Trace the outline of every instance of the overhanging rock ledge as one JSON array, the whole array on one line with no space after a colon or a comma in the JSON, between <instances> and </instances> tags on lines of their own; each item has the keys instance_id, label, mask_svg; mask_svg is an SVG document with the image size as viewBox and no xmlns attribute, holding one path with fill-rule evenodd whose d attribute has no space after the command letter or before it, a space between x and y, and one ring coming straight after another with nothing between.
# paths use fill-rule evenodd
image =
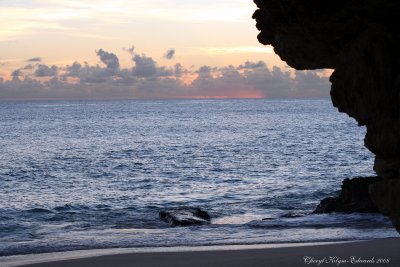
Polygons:
<instances>
[{"instance_id":1,"label":"overhanging rock ledge","mask_svg":"<svg viewBox=\"0 0 400 267\"><path fill-rule=\"evenodd\" d=\"M261 31L257 39L263 44L273 46L276 53L293 68L300 69L309 69L330 68L335 70L329 80L332 84L331 91L333 105L343 112L356 119L359 125L365 125L367 129L364 145L375 154L374 169L382 180L370 186L369 192L373 200L382 213L390 217L396 228L400 233L400 71L400 30L398 26L400 21L400 1L392 0L254 0L258 8L253 15L257 22L257 28Z\"/></svg>"}]
</instances>

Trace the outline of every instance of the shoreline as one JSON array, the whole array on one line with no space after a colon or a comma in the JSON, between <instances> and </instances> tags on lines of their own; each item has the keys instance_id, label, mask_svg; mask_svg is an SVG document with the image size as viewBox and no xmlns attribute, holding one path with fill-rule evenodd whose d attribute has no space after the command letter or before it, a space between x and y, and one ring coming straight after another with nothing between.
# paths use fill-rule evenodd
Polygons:
<instances>
[{"instance_id":1,"label":"shoreline","mask_svg":"<svg viewBox=\"0 0 400 267\"><path fill-rule=\"evenodd\" d=\"M302 243L288 243L245 245L211 246L185 247L157 247L135 248L120 248L85 250L10 256L0 257L0 266L5 267L27 266L34 267L67 267L78 266L99 267L114 266L112 267L133 266L172 266L176 267L183 266L282 266L320 266L334 264L334 262L328 262L331 256L333 261L336 256L338 261L335 266L365 266L360 263L340 263L340 259L350 261L350 257L358 257L362 260L377 260L378 258L389 259L389 263L378 264L377 262L367 264L373 266L400 266L400 255L397 251L400 246L400 238L385 238L376 240ZM324 263L312 262L326 258ZM305 259L308 255L311 262L307 264ZM250 261L249 265L243 265L246 259Z\"/></svg>"}]
</instances>

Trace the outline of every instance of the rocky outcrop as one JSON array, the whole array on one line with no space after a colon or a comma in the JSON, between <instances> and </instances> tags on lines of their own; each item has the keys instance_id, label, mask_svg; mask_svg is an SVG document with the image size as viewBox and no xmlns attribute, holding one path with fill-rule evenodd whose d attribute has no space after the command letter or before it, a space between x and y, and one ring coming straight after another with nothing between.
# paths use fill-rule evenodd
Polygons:
<instances>
[{"instance_id":1,"label":"rocky outcrop","mask_svg":"<svg viewBox=\"0 0 400 267\"><path fill-rule=\"evenodd\" d=\"M307 69L330 68L335 70L330 78L332 83L331 94L333 105L357 120L360 125L365 125L367 129L365 140L365 146L376 155L374 169L383 180L370 186L371 196L380 211L390 217L399 231L400 219L399 199L400 189L400 74L398 70L400 64L400 33L398 26L400 2L396 0L342 0L332 1L310 0L254 0L259 8L254 14L260 34L258 38L261 43L272 45L276 53L291 66L297 69Z\"/></svg>"},{"instance_id":2,"label":"rocky outcrop","mask_svg":"<svg viewBox=\"0 0 400 267\"><path fill-rule=\"evenodd\" d=\"M167 222L172 226L185 226L205 224L209 224L211 219L210 215L206 212L198 208L178 208L174 209L170 209L159 212L159 216L163 221Z\"/></svg>"},{"instance_id":3,"label":"rocky outcrop","mask_svg":"<svg viewBox=\"0 0 400 267\"><path fill-rule=\"evenodd\" d=\"M323 213L340 212L351 213L355 212L370 213L377 213L378 209L373 202L369 193L369 186L381 180L381 178L377 177L357 177L359 178L347 179L343 180L340 195L336 197L329 197L322 200L313 213Z\"/></svg>"},{"instance_id":4,"label":"rocky outcrop","mask_svg":"<svg viewBox=\"0 0 400 267\"><path fill-rule=\"evenodd\" d=\"M377 183L370 187L370 194L373 200L377 205L382 213L390 215L393 223L399 232L400 226L400 212L392 212L395 211L400 211L400 179L388 179L390 180L385 180Z\"/></svg>"}]
</instances>

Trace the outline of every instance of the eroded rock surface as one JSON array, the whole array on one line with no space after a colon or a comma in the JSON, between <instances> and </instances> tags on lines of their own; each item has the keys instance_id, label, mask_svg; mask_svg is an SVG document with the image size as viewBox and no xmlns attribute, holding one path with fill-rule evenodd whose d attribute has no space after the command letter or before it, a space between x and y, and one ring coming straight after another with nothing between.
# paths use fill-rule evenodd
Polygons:
<instances>
[{"instance_id":1,"label":"eroded rock surface","mask_svg":"<svg viewBox=\"0 0 400 267\"><path fill-rule=\"evenodd\" d=\"M340 195L336 197L330 197L323 199L317 207L314 213L323 213L340 212L351 213L355 212L368 213L378 213L378 208L373 202L369 193L369 186L381 180L381 178L377 177L358 177L356 178L343 180Z\"/></svg>"},{"instance_id":2,"label":"eroded rock surface","mask_svg":"<svg viewBox=\"0 0 400 267\"><path fill-rule=\"evenodd\" d=\"M398 231L400 231L400 211L399 206L400 182L400 73L398 69L400 65L400 31L398 25L400 10L400 0L340 0L332 1L310 0L253 0L259 8L254 14L260 34L258 38L261 43L272 45L276 53L291 66L297 69L331 68L335 70L330 78L332 83L331 94L333 105L357 120L360 125L366 125L365 146L376 155L374 169L383 180L370 186L371 197L380 211L391 218Z\"/></svg>"},{"instance_id":3,"label":"eroded rock surface","mask_svg":"<svg viewBox=\"0 0 400 267\"><path fill-rule=\"evenodd\" d=\"M159 216L163 221L167 222L172 226L185 226L205 224L209 224L211 219L210 215L206 212L198 208L177 208L173 209L164 210L159 212Z\"/></svg>"}]
</instances>

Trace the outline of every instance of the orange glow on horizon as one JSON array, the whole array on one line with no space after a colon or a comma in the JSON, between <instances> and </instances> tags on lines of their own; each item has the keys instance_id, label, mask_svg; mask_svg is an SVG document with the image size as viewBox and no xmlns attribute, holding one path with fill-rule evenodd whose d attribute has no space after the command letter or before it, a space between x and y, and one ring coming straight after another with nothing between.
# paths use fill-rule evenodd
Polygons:
<instances>
[{"instance_id":1,"label":"orange glow on horizon","mask_svg":"<svg viewBox=\"0 0 400 267\"><path fill-rule=\"evenodd\" d=\"M254 97L250 95L245 95L247 96L202 96L184 97L179 97L179 99L262 99L266 97L262 96L256 96Z\"/></svg>"},{"instance_id":2,"label":"orange glow on horizon","mask_svg":"<svg viewBox=\"0 0 400 267\"><path fill-rule=\"evenodd\" d=\"M264 94L262 94L262 92L254 90L255 91L248 91L250 92L242 91L232 92L232 94L224 95L203 95L191 96L187 96L177 97L183 99L187 98L200 99L259 99L266 98Z\"/></svg>"}]
</instances>

